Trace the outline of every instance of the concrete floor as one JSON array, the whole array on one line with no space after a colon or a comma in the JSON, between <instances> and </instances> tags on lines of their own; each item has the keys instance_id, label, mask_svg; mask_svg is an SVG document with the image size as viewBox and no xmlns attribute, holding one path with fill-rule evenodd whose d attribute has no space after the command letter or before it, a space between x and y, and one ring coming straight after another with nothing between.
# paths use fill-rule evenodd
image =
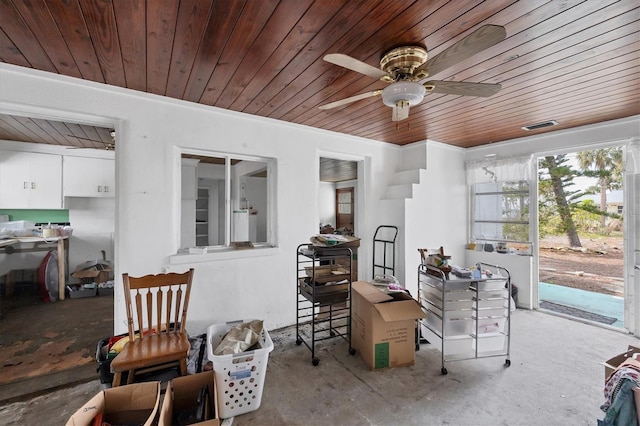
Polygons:
<instances>
[{"instance_id":1,"label":"concrete floor","mask_svg":"<svg viewBox=\"0 0 640 426\"><path fill-rule=\"evenodd\" d=\"M511 367L505 367L505 357L499 357L450 362L446 364L449 374L441 375L440 351L426 343L416 353L415 366L370 372L358 355L349 356L347 344L341 338L322 342L317 347L320 366L312 367L309 349L295 345L295 326L269 332L276 346L269 358L262 403L259 410L233 418L233 425L318 425L323 424L362 425L592 425L605 414L599 408L603 401L604 368L600 363L618 353L625 351L628 344L639 345L640 341L628 334L540 312L518 310L512 314ZM70 415L102 386L96 380L0 407L0 425L63 425Z\"/></svg>"}]
</instances>

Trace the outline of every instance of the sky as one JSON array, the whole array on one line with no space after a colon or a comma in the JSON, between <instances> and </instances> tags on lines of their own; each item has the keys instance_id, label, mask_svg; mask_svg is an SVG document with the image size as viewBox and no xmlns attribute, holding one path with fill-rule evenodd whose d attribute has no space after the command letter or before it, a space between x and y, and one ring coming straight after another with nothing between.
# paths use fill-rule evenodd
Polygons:
<instances>
[{"instance_id":1,"label":"sky","mask_svg":"<svg viewBox=\"0 0 640 426\"><path fill-rule=\"evenodd\" d=\"M597 178L581 176L573 178L573 185L567 188L572 191L581 191L586 189L591 186L597 185ZM607 191L607 202L623 203L623 193L622 189L617 191ZM567 154L568 163L576 170L580 170L575 152ZM599 194L587 195L580 198L580 200L589 199L593 200L596 204L600 204L600 195Z\"/></svg>"}]
</instances>

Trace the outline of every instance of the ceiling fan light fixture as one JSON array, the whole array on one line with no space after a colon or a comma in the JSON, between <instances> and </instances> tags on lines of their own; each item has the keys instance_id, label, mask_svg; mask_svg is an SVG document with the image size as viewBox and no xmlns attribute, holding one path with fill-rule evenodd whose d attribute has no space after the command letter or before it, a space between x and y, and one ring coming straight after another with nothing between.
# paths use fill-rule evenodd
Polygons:
<instances>
[{"instance_id":1,"label":"ceiling fan light fixture","mask_svg":"<svg viewBox=\"0 0 640 426\"><path fill-rule=\"evenodd\" d=\"M400 100L393 106L392 111L392 121L396 122L404 120L408 118L409 114L410 106L409 102L404 100Z\"/></svg>"},{"instance_id":2,"label":"ceiling fan light fixture","mask_svg":"<svg viewBox=\"0 0 640 426\"><path fill-rule=\"evenodd\" d=\"M423 99L426 92L424 86L417 82L405 81L401 81L392 84L384 88L382 92L382 98L385 105L392 107L396 107L399 101L404 101L408 102L408 106L413 106L419 104Z\"/></svg>"}]
</instances>

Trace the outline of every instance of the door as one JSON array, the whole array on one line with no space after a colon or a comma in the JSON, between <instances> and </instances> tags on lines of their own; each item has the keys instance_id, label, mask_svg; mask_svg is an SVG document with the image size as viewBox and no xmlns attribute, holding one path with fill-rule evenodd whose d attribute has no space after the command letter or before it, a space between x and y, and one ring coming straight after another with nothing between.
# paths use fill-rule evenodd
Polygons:
<instances>
[{"instance_id":1,"label":"door","mask_svg":"<svg viewBox=\"0 0 640 426\"><path fill-rule=\"evenodd\" d=\"M538 306L542 309L582 319L589 322L621 328L629 328L624 316L625 306L625 269L624 244L627 225L621 218L625 207L622 175L612 173L623 167L620 147L609 147L555 155L546 155L539 161L538 204Z\"/></svg>"},{"instance_id":2,"label":"door","mask_svg":"<svg viewBox=\"0 0 640 426\"><path fill-rule=\"evenodd\" d=\"M354 190L353 186L348 188L344 188L336 189L336 229L347 229L353 232L354 230Z\"/></svg>"}]
</instances>

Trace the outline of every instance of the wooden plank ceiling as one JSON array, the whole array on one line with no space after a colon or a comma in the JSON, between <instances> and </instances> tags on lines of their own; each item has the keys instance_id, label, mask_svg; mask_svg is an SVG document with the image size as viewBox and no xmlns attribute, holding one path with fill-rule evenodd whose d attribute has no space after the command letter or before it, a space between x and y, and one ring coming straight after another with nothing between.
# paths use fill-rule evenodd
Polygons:
<instances>
[{"instance_id":1,"label":"wooden plank ceiling","mask_svg":"<svg viewBox=\"0 0 640 426\"><path fill-rule=\"evenodd\" d=\"M640 114L640 3L636 0L607 1L479 0L433 1L389 0L0 0L0 62L64 75L400 145L429 139L462 147L469 147ZM391 122L391 111L378 96L362 100L323 112L317 106L368 91L384 88L388 84L322 60L327 53L343 53L378 68L381 55L399 45L424 45L432 57L487 23L506 27L507 39L430 77L439 80L500 83L503 90L487 98L432 93L410 111L409 120ZM81 146L109 144L109 130L6 115L0 116L0 138ZM556 119L559 125L527 132L520 126Z\"/></svg>"}]
</instances>

